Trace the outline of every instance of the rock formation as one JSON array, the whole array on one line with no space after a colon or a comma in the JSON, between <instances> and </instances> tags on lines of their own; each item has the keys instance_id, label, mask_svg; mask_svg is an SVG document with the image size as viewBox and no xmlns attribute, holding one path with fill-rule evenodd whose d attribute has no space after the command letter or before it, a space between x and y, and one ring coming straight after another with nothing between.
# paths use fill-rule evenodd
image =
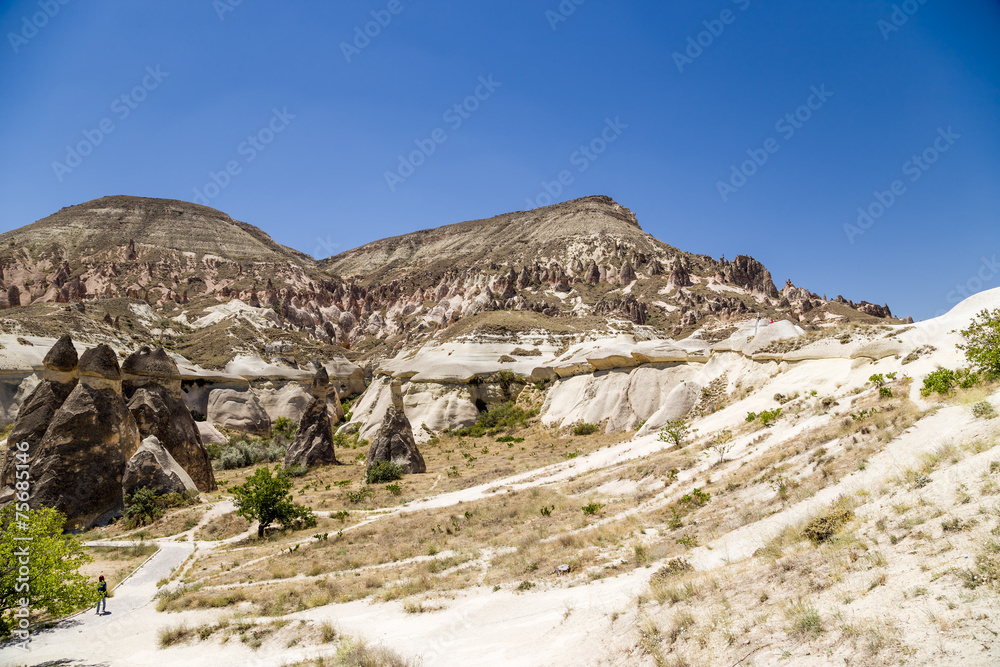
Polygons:
<instances>
[{"instance_id":1,"label":"rock formation","mask_svg":"<svg viewBox=\"0 0 1000 667\"><path fill-rule=\"evenodd\" d=\"M314 376L311 387L312 401L306 410L296 432L294 439L287 452L284 461L286 468L297 464L307 467L324 464L337 464L332 435L332 425L327 406L327 397L330 386L329 376L325 368L320 368Z\"/></svg>"},{"instance_id":2,"label":"rock formation","mask_svg":"<svg viewBox=\"0 0 1000 667\"><path fill-rule=\"evenodd\" d=\"M123 388L129 409L136 421L142 438L154 436L194 481L198 489L207 492L217 488L208 454L203 444L197 424L181 398L181 385L180 374L176 364L161 347L153 350L144 347L125 359L122 368L125 377Z\"/></svg>"},{"instance_id":3,"label":"rock formation","mask_svg":"<svg viewBox=\"0 0 1000 667\"><path fill-rule=\"evenodd\" d=\"M121 395L121 373L114 351L102 344L85 352L79 360L79 381L52 417L38 447L37 458L32 462L31 475L33 480L30 504L34 507L54 507L66 514L68 529L84 529L105 523L123 512L122 479L126 462L137 450L140 442L139 430ZM66 353L67 362L72 357Z\"/></svg>"},{"instance_id":4,"label":"rock formation","mask_svg":"<svg viewBox=\"0 0 1000 667\"><path fill-rule=\"evenodd\" d=\"M392 403L387 410L381 426L372 441L367 455L366 470L370 470L379 461L391 461L401 466L404 473L422 473L426 471L426 466L422 456L417 448L410 423L404 412L400 382L393 382L391 386Z\"/></svg>"},{"instance_id":5,"label":"rock formation","mask_svg":"<svg viewBox=\"0 0 1000 667\"><path fill-rule=\"evenodd\" d=\"M267 414L253 393L231 389L218 388L212 390L209 396L207 418L212 424L246 432L255 435L266 436L270 434L271 423Z\"/></svg>"},{"instance_id":6,"label":"rock formation","mask_svg":"<svg viewBox=\"0 0 1000 667\"><path fill-rule=\"evenodd\" d=\"M28 442L27 459L29 470L33 470L33 464L41 450L40 444L55 414L66 400L77 384L78 356L69 335L63 335L47 353L43 361L43 378L22 405L7 440L10 444ZM16 463L25 461L16 461L14 457L20 450L8 446L0 472L0 504L4 504L13 499Z\"/></svg>"},{"instance_id":7,"label":"rock formation","mask_svg":"<svg viewBox=\"0 0 1000 667\"><path fill-rule=\"evenodd\" d=\"M155 436L148 436L142 440L139 448L126 463L122 484L123 495L127 497L144 486L158 494L175 493L197 493L198 490L193 480L170 454Z\"/></svg>"}]
</instances>

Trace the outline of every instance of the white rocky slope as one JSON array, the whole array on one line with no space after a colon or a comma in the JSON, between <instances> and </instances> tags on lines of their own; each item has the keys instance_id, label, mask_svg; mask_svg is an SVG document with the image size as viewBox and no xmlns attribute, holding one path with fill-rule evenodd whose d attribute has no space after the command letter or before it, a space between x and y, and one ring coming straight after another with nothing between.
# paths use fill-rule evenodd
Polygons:
<instances>
[{"instance_id":1,"label":"white rocky slope","mask_svg":"<svg viewBox=\"0 0 1000 667\"><path fill-rule=\"evenodd\" d=\"M639 429L639 435L660 429L667 420L688 416L702 401L709 402L757 386L781 373L826 360L824 373L842 375L852 369L887 358L917 358L905 371L922 375L937 365L956 366L962 355L955 347L960 338L954 331L983 308L998 301L998 289L973 296L946 315L914 325L884 325L821 329L807 332L792 322L745 319L727 338L713 343L708 340L712 332L701 330L682 340L642 339L643 333L608 335L559 336L542 332L524 334L514 341L471 335L444 342L432 340L417 348L406 348L377 368L374 381L356 405L345 431L358 431L366 440L378 428L388 404L389 379L402 380L406 411L420 441L426 441L435 431L471 425L481 410L517 396L526 383L551 383L541 414L544 425L564 427L583 422L602 424L608 433ZM761 400L761 408L773 407L774 402ZM933 340L934 353L927 348Z\"/></svg>"}]
</instances>

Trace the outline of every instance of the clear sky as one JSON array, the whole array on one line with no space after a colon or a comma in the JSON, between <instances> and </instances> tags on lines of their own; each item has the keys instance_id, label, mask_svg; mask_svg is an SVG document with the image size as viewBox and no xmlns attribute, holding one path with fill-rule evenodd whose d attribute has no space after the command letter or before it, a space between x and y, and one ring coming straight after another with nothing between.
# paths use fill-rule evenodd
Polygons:
<instances>
[{"instance_id":1,"label":"clear sky","mask_svg":"<svg viewBox=\"0 0 1000 667\"><path fill-rule=\"evenodd\" d=\"M26 0L0 3L0 147L0 230L16 229L66 206L115 193L200 201L262 228L280 242L321 258L390 235L516 210L591 194L606 194L635 211L644 230L679 248L716 257L749 254L766 263L780 289L786 279L819 293L889 304L897 315L927 318L961 300L960 291L1000 287L1000 34L1000 4L994 0L774 0L623 1L597 0L510 0L471 2L419 0L314 1L214 0L140 1Z\"/></svg>"}]
</instances>

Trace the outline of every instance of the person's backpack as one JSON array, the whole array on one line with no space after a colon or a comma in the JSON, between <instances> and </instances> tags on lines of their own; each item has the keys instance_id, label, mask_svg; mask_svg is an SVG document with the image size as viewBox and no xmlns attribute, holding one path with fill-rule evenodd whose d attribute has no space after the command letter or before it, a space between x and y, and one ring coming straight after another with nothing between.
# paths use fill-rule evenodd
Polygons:
<instances>
[{"instance_id":1,"label":"person's backpack","mask_svg":"<svg viewBox=\"0 0 1000 667\"><path fill-rule=\"evenodd\" d=\"M107 591L107 587L106 582L100 582L98 586L98 591L101 593L106 597Z\"/></svg>"}]
</instances>

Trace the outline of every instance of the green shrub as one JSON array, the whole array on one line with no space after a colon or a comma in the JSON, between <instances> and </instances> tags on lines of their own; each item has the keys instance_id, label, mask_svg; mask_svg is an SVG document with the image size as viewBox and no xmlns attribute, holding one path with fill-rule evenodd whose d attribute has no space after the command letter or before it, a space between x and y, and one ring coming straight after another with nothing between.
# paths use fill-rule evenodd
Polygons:
<instances>
[{"instance_id":1,"label":"green shrub","mask_svg":"<svg viewBox=\"0 0 1000 667\"><path fill-rule=\"evenodd\" d=\"M158 495L153 490L146 487L141 487L132 494L125 497L125 526L132 528L152 523L162 515L163 511L158 502Z\"/></svg>"},{"instance_id":2,"label":"green shrub","mask_svg":"<svg viewBox=\"0 0 1000 667\"><path fill-rule=\"evenodd\" d=\"M302 464L296 463L291 466L284 468L284 474L289 477L297 477L304 476L308 471L308 467Z\"/></svg>"},{"instance_id":3,"label":"green shrub","mask_svg":"<svg viewBox=\"0 0 1000 667\"><path fill-rule=\"evenodd\" d=\"M990 310L983 309L973 320L968 328L960 331L966 342L957 346L965 351L966 357L973 369L983 374L990 376L1000 375L1000 309Z\"/></svg>"},{"instance_id":4,"label":"green shrub","mask_svg":"<svg viewBox=\"0 0 1000 667\"><path fill-rule=\"evenodd\" d=\"M365 480L367 484L385 483L400 479L403 474L403 470L401 466L391 461L379 461L372 466L366 474Z\"/></svg>"},{"instance_id":5,"label":"green shrub","mask_svg":"<svg viewBox=\"0 0 1000 667\"><path fill-rule=\"evenodd\" d=\"M508 430L525 426L528 421L539 414L539 408L526 410L517 405L512 401L508 401L485 412L480 413L475 423L471 426L455 431L456 436L481 437L485 435L495 435L501 431Z\"/></svg>"},{"instance_id":6,"label":"green shrub","mask_svg":"<svg viewBox=\"0 0 1000 667\"><path fill-rule=\"evenodd\" d=\"M664 427L659 431L658 440L662 442L668 442L672 443L677 447L682 447L688 430L688 424L682 419L668 420Z\"/></svg>"},{"instance_id":7,"label":"green shrub","mask_svg":"<svg viewBox=\"0 0 1000 667\"><path fill-rule=\"evenodd\" d=\"M699 507L703 506L709 502L711 498L711 494L703 491L699 488L694 488L691 494L685 494L680 498L679 503L691 507Z\"/></svg>"},{"instance_id":8,"label":"green shrub","mask_svg":"<svg viewBox=\"0 0 1000 667\"><path fill-rule=\"evenodd\" d=\"M289 441L292 440L297 429L299 426L288 418L283 416L275 419L272 425L272 435L280 436Z\"/></svg>"},{"instance_id":9,"label":"green shrub","mask_svg":"<svg viewBox=\"0 0 1000 667\"><path fill-rule=\"evenodd\" d=\"M598 513L604 506L603 504L593 503L586 505L581 508L585 515L594 515Z\"/></svg>"},{"instance_id":10,"label":"green shrub","mask_svg":"<svg viewBox=\"0 0 1000 667\"><path fill-rule=\"evenodd\" d=\"M983 400L976 403L972 406L972 413L976 418L989 419L995 418L997 416L997 412L993 405L987 401Z\"/></svg>"},{"instance_id":11,"label":"green shrub","mask_svg":"<svg viewBox=\"0 0 1000 667\"><path fill-rule=\"evenodd\" d=\"M780 416L782 411L780 407L775 409L763 411L760 413L759 418L760 422L765 426L768 426Z\"/></svg>"},{"instance_id":12,"label":"green shrub","mask_svg":"<svg viewBox=\"0 0 1000 667\"><path fill-rule=\"evenodd\" d=\"M386 484L386 489L391 495L395 496L399 496L401 493L401 486L397 483Z\"/></svg>"},{"instance_id":13,"label":"green shrub","mask_svg":"<svg viewBox=\"0 0 1000 667\"><path fill-rule=\"evenodd\" d=\"M582 436L590 435L598 430L598 426L590 423L581 423L574 426L572 430L573 435Z\"/></svg>"}]
</instances>

